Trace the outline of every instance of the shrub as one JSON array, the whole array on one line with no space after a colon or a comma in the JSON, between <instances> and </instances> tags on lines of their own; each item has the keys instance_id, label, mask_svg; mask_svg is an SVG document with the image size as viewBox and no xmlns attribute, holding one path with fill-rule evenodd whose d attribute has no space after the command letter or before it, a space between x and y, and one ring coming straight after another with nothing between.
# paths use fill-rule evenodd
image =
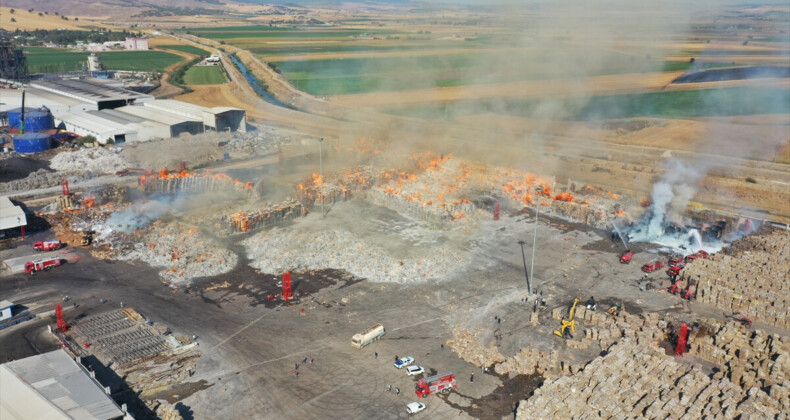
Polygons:
<instances>
[{"instance_id":1,"label":"shrub","mask_svg":"<svg viewBox=\"0 0 790 420\"><path fill-rule=\"evenodd\" d=\"M746 182L756 184L757 182L754 178L748 177L745 180Z\"/></svg>"}]
</instances>

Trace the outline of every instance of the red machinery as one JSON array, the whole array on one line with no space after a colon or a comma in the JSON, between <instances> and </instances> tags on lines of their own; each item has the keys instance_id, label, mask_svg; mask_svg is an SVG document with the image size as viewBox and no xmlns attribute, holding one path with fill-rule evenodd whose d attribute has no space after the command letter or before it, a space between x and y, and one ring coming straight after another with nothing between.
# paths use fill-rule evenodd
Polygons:
<instances>
[{"instance_id":1,"label":"red machinery","mask_svg":"<svg viewBox=\"0 0 790 420\"><path fill-rule=\"evenodd\" d=\"M63 317L62 308L61 304L56 304L55 308L57 324L57 328L62 332L66 332L67 329L67 325Z\"/></svg>"},{"instance_id":2,"label":"red machinery","mask_svg":"<svg viewBox=\"0 0 790 420\"><path fill-rule=\"evenodd\" d=\"M622 263L626 264L631 262L631 259L633 255L633 251L631 250L625 250L621 256L620 261Z\"/></svg>"},{"instance_id":3,"label":"red machinery","mask_svg":"<svg viewBox=\"0 0 790 420\"><path fill-rule=\"evenodd\" d=\"M657 262L648 263L644 264L641 268L643 272L647 273L651 273L655 271L664 267L664 265L663 261L655 261Z\"/></svg>"},{"instance_id":4,"label":"red machinery","mask_svg":"<svg viewBox=\"0 0 790 420\"><path fill-rule=\"evenodd\" d=\"M67 180L63 180L61 184L62 188L62 195L65 196L69 196L70 194L69 184Z\"/></svg>"},{"instance_id":5,"label":"red machinery","mask_svg":"<svg viewBox=\"0 0 790 420\"><path fill-rule=\"evenodd\" d=\"M675 356L679 356L683 355L686 351L688 330L688 325L685 323L681 324L681 325L677 343L675 350Z\"/></svg>"},{"instance_id":6,"label":"red machinery","mask_svg":"<svg viewBox=\"0 0 790 420\"><path fill-rule=\"evenodd\" d=\"M448 372L418 380L415 390L418 397L423 398L431 394L442 392L446 393L457 387L455 376L452 372Z\"/></svg>"},{"instance_id":7,"label":"red machinery","mask_svg":"<svg viewBox=\"0 0 790 420\"><path fill-rule=\"evenodd\" d=\"M745 316L744 314L740 313L736 315L740 318L734 318L738 321L744 326L747 328L751 328L753 324L753 321Z\"/></svg>"},{"instance_id":8,"label":"red machinery","mask_svg":"<svg viewBox=\"0 0 790 420\"><path fill-rule=\"evenodd\" d=\"M282 295L284 300L289 300L292 296L292 290L291 273L287 272L283 274L282 283L283 290Z\"/></svg>"},{"instance_id":9,"label":"red machinery","mask_svg":"<svg viewBox=\"0 0 790 420\"><path fill-rule=\"evenodd\" d=\"M33 244L34 249L37 251L48 251L57 250L62 247L62 243L58 240L53 240L49 241L38 241Z\"/></svg>"},{"instance_id":10,"label":"red machinery","mask_svg":"<svg viewBox=\"0 0 790 420\"><path fill-rule=\"evenodd\" d=\"M60 258L51 258L49 259L26 262L24 266L25 272L27 274L34 274L36 271L49 270L54 267L60 266L61 262Z\"/></svg>"}]
</instances>

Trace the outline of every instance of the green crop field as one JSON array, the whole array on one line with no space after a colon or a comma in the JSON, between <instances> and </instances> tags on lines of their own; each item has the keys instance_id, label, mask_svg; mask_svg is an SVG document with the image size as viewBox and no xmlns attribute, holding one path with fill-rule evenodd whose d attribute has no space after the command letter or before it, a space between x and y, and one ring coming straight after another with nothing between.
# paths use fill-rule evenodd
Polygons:
<instances>
[{"instance_id":1,"label":"green crop field","mask_svg":"<svg viewBox=\"0 0 790 420\"><path fill-rule=\"evenodd\" d=\"M192 34L201 37L212 39L258 38L297 38L301 39L306 38L336 38L349 37L368 34L368 31L352 29L328 29L324 28L318 29L297 29L265 26L260 25L256 26L225 27L209 28L196 28L186 31ZM378 30L374 32L378 35L388 33L385 31Z\"/></svg>"},{"instance_id":2,"label":"green crop field","mask_svg":"<svg viewBox=\"0 0 790 420\"><path fill-rule=\"evenodd\" d=\"M184 80L185 84L190 85L217 84L224 83L226 80L221 68L218 66L193 66L187 70L184 76Z\"/></svg>"},{"instance_id":3,"label":"green crop field","mask_svg":"<svg viewBox=\"0 0 790 420\"><path fill-rule=\"evenodd\" d=\"M191 45L158 45L154 48L161 49L166 49L178 51L199 56L207 56L212 55L208 51Z\"/></svg>"},{"instance_id":4,"label":"green crop field","mask_svg":"<svg viewBox=\"0 0 790 420\"><path fill-rule=\"evenodd\" d=\"M461 102L443 105L431 105L402 107L389 109L388 112L397 115L439 119L443 118L452 119L462 116L492 112L523 116L532 116L542 107L568 110L567 114L554 116L563 119L582 121L591 121L603 119L644 117L679 118L771 114L783 114L790 113L790 95L788 90L758 87L735 87L718 89L687 90L618 95L597 96L583 98L477 101L470 103Z\"/></svg>"},{"instance_id":5,"label":"green crop field","mask_svg":"<svg viewBox=\"0 0 790 420\"><path fill-rule=\"evenodd\" d=\"M111 70L150 71L160 71L176 63L182 61L182 57L169 53L158 51L120 51L112 52L98 53L104 69ZM25 48L29 70L32 73L59 72L81 70L82 64L86 62L89 53L75 52L69 50L38 47Z\"/></svg>"},{"instance_id":6,"label":"green crop field","mask_svg":"<svg viewBox=\"0 0 790 420\"><path fill-rule=\"evenodd\" d=\"M306 60L294 61L277 61L275 56L270 57L268 64L280 72L299 89L315 95L334 95L386 91L391 91L538 80L544 80L606 75L666 71L668 67L674 70L686 70L691 63L668 63L650 59L634 60L630 55L614 56L608 61L594 68L589 68L584 65L585 52L577 50L568 55L571 65L560 67L533 66L528 63L545 61L549 52L543 51L513 52L507 55L500 52L483 52L478 53L440 54L425 56L410 56ZM577 60L579 65L574 65L572 60Z\"/></svg>"}]
</instances>

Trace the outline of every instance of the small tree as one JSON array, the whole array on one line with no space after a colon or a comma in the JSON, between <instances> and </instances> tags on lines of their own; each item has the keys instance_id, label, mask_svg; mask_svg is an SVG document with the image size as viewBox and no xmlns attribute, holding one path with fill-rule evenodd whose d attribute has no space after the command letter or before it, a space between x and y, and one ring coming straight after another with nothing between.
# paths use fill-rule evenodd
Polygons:
<instances>
[{"instance_id":1,"label":"small tree","mask_svg":"<svg viewBox=\"0 0 790 420\"><path fill-rule=\"evenodd\" d=\"M14 14L15 13L15 9L10 9L10 14Z\"/></svg>"},{"instance_id":2,"label":"small tree","mask_svg":"<svg viewBox=\"0 0 790 420\"><path fill-rule=\"evenodd\" d=\"M39 16L43 16L43 13L39 12L38 15Z\"/></svg>"},{"instance_id":3,"label":"small tree","mask_svg":"<svg viewBox=\"0 0 790 420\"><path fill-rule=\"evenodd\" d=\"M12 17L10 20L11 23L16 22L15 18Z\"/></svg>"}]
</instances>

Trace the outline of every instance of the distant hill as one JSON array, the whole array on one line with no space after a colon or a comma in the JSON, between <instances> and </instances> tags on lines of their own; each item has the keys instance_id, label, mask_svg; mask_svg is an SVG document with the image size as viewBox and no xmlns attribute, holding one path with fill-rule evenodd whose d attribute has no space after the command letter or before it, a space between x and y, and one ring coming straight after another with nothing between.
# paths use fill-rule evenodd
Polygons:
<instances>
[{"instance_id":1,"label":"distant hill","mask_svg":"<svg viewBox=\"0 0 790 420\"><path fill-rule=\"evenodd\" d=\"M56 13L68 16L94 16L117 17L156 16L209 14L216 13L224 7L224 3L219 0L171 0L161 1L139 0L100 0L94 1L72 0L2 0L2 6L16 9L16 13L25 13L32 8L36 13L41 12ZM5 24L11 16L6 14L0 19Z\"/></svg>"}]
</instances>

